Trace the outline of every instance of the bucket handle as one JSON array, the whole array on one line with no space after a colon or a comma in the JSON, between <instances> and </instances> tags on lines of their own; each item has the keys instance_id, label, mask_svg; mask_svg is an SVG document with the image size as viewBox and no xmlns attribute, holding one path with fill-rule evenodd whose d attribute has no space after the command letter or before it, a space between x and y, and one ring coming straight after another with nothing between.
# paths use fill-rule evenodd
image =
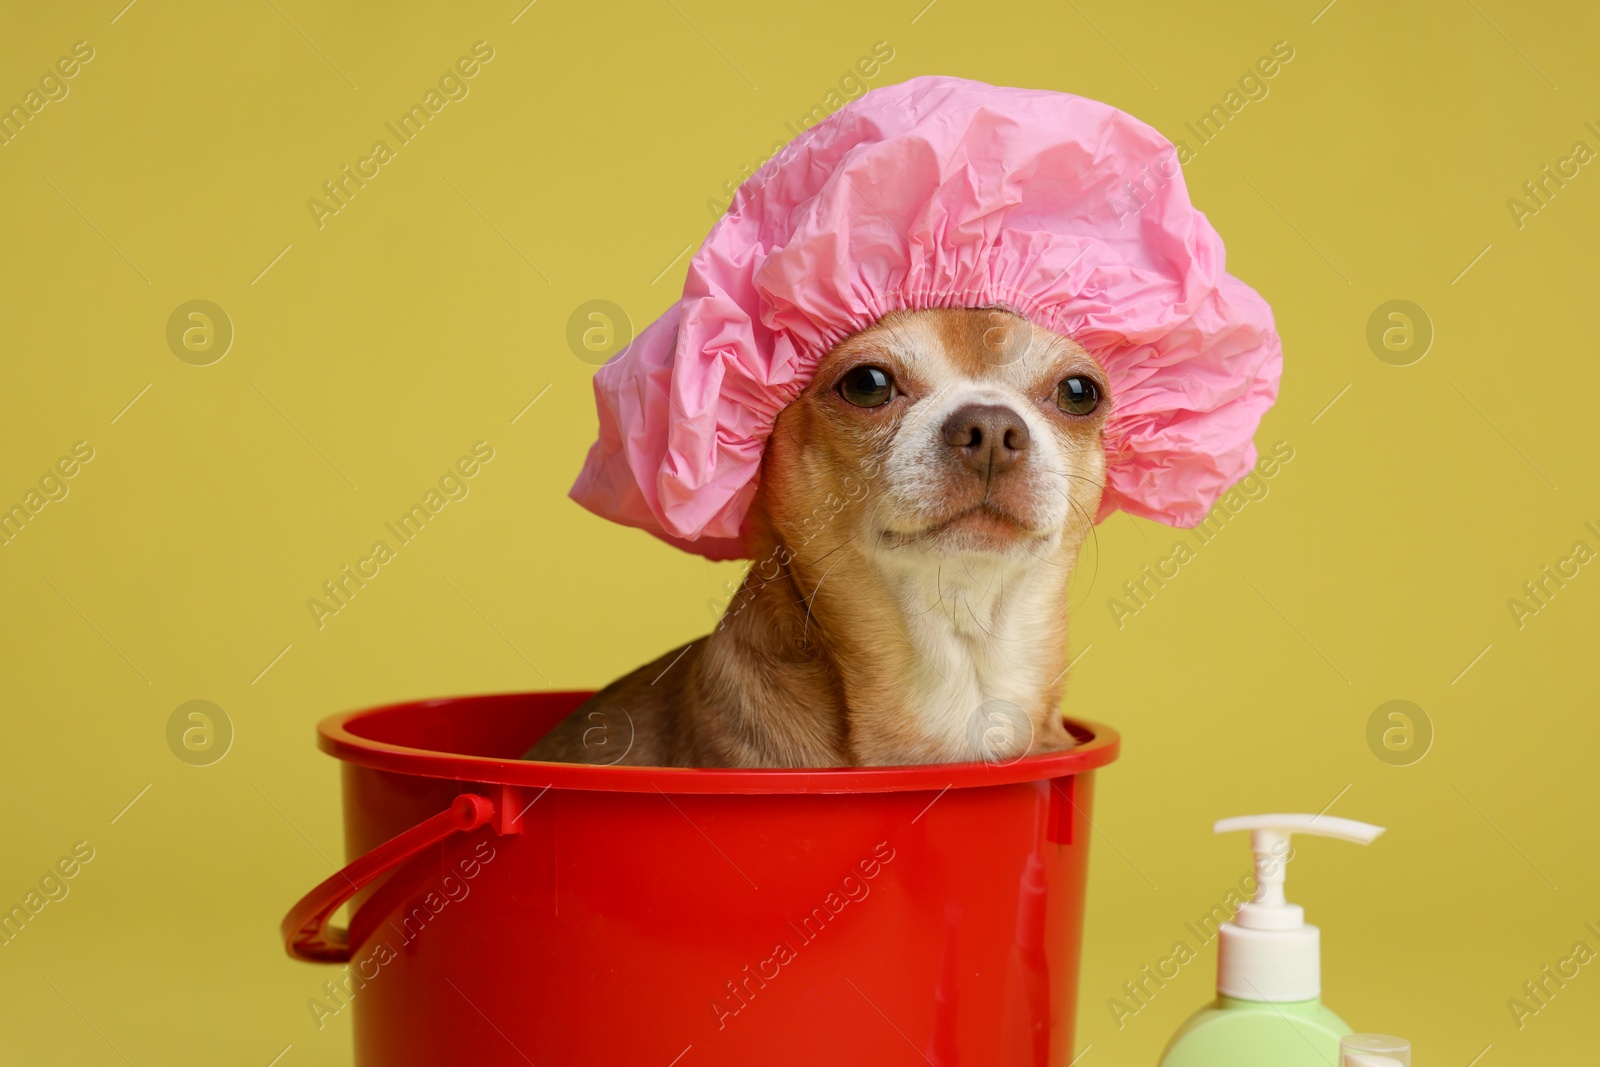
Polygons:
<instances>
[{"instance_id":1,"label":"bucket handle","mask_svg":"<svg viewBox=\"0 0 1600 1067\"><path fill-rule=\"evenodd\" d=\"M487 797L466 792L456 797L450 807L370 850L312 889L291 908L279 927L289 955L303 961L341 963L351 960L364 937L352 941L351 930L329 925L335 912L360 890L384 874L455 833L473 830L488 823L495 814L495 803ZM360 911L350 922L353 929L363 928Z\"/></svg>"}]
</instances>

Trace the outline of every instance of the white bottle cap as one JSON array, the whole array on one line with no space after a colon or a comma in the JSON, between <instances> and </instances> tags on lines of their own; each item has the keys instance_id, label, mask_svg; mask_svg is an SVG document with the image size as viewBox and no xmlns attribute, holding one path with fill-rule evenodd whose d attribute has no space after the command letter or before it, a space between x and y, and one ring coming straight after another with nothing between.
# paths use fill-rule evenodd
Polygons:
<instances>
[{"instance_id":1,"label":"white bottle cap","mask_svg":"<svg viewBox=\"0 0 1600 1067\"><path fill-rule=\"evenodd\" d=\"M1215 833L1251 830L1257 885L1254 900L1241 904L1233 920L1219 926L1218 991L1225 996L1252 1001L1285 1002L1309 1000L1320 996L1320 930L1305 923L1302 907L1286 902L1284 885L1291 833L1306 833L1367 845L1384 831L1382 827L1338 817L1303 814L1270 814L1223 819L1214 824Z\"/></svg>"},{"instance_id":2,"label":"white bottle cap","mask_svg":"<svg viewBox=\"0 0 1600 1067\"><path fill-rule=\"evenodd\" d=\"M1392 1036L1376 1034L1350 1034L1343 1037L1340 1042L1341 1060L1340 1067L1411 1067L1411 1046L1406 1040Z\"/></svg>"}]
</instances>

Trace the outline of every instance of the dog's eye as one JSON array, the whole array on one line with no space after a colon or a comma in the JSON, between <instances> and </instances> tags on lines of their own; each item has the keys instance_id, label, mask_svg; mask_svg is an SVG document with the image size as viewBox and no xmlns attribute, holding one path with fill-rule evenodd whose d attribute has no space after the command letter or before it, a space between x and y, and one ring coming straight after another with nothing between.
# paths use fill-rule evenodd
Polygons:
<instances>
[{"instance_id":1,"label":"dog's eye","mask_svg":"<svg viewBox=\"0 0 1600 1067\"><path fill-rule=\"evenodd\" d=\"M1082 376L1073 376L1065 379L1059 383L1056 395L1056 404L1063 411L1069 414L1081 416L1091 414L1100 404L1100 391L1098 386L1092 379Z\"/></svg>"},{"instance_id":2,"label":"dog's eye","mask_svg":"<svg viewBox=\"0 0 1600 1067\"><path fill-rule=\"evenodd\" d=\"M838 391L845 400L856 407L869 408L880 406L890 400L894 394L893 379L886 370L876 366L867 365L853 368L839 382Z\"/></svg>"}]
</instances>

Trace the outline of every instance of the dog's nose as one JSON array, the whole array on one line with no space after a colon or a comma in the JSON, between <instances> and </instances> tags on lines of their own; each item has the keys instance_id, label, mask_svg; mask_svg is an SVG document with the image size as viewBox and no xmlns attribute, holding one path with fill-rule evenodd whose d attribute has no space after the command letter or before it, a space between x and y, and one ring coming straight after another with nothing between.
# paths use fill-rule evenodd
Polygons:
<instances>
[{"instance_id":1,"label":"dog's nose","mask_svg":"<svg viewBox=\"0 0 1600 1067\"><path fill-rule=\"evenodd\" d=\"M952 413L942 426L942 438L971 470L989 477L1004 473L1023 459L1030 444L1030 436L1026 423L1019 414L1008 406L995 404L968 404Z\"/></svg>"}]
</instances>

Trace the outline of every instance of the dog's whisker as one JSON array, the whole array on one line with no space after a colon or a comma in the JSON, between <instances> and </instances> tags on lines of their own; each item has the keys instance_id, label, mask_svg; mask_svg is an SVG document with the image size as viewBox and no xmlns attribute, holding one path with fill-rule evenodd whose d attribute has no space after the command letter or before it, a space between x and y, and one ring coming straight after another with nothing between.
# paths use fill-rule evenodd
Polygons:
<instances>
[{"instance_id":1,"label":"dog's whisker","mask_svg":"<svg viewBox=\"0 0 1600 1067\"><path fill-rule=\"evenodd\" d=\"M974 622L991 640L996 640L995 635L984 625L982 621L973 610L969 602L963 600L963 603Z\"/></svg>"},{"instance_id":2,"label":"dog's whisker","mask_svg":"<svg viewBox=\"0 0 1600 1067\"><path fill-rule=\"evenodd\" d=\"M812 612L815 601L828 575L846 560L842 559L837 561L823 573L811 595L807 600L807 605L801 638L802 644L806 640L809 630L809 623L812 616Z\"/></svg>"},{"instance_id":3,"label":"dog's whisker","mask_svg":"<svg viewBox=\"0 0 1600 1067\"><path fill-rule=\"evenodd\" d=\"M849 544L849 541L841 541L840 544L831 549L816 559L804 564L808 567L814 567L845 547ZM794 561L800 562L797 556Z\"/></svg>"}]
</instances>

